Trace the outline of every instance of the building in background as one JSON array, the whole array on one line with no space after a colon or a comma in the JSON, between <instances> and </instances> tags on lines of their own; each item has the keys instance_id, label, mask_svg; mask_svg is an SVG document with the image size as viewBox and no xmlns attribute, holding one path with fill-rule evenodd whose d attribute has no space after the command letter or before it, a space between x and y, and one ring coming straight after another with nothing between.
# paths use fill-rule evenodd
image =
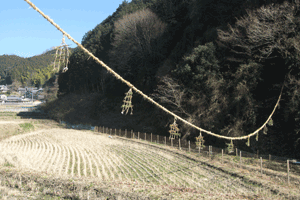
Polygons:
<instances>
[{"instance_id":1,"label":"building in background","mask_svg":"<svg viewBox=\"0 0 300 200\"><path fill-rule=\"evenodd\" d=\"M5 93L9 90L6 85L0 85L0 92Z\"/></svg>"}]
</instances>

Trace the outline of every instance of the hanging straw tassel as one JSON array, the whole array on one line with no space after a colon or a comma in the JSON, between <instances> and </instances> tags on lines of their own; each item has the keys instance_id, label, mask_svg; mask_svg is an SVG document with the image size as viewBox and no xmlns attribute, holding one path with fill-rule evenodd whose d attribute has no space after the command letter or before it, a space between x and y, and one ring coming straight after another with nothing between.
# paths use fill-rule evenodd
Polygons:
<instances>
[{"instance_id":1,"label":"hanging straw tassel","mask_svg":"<svg viewBox=\"0 0 300 200\"><path fill-rule=\"evenodd\" d=\"M133 106L131 100L132 102L132 97L133 93L131 87L128 92L124 94L126 95L123 101L123 105L121 107L122 109L121 114L125 114L123 113L127 114L129 110L130 109L131 109L131 113L130 113L132 116L133 112Z\"/></svg>"},{"instance_id":2,"label":"hanging straw tassel","mask_svg":"<svg viewBox=\"0 0 300 200\"><path fill-rule=\"evenodd\" d=\"M263 130L263 134L267 135L268 128L266 127L268 126L264 126Z\"/></svg>"},{"instance_id":3,"label":"hanging straw tassel","mask_svg":"<svg viewBox=\"0 0 300 200\"><path fill-rule=\"evenodd\" d=\"M248 137L248 142L247 140L246 144L249 148L250 144L250 137Z\"/></svg>"},{"instance_id":4,"label":"hanging straw tassel","mask_svg":"<svg viewBox=\"0 0 300 200\"><path fill-rule=\"evenodd\" d=\"M231 143L227 143L228 148L227 146L227 148L229 153L233 152L234 146L233 142L231 139Z\"/></svg>"},{"instance_id":5,"label":"hanging straw tassel","mask_svg":"<svg viewBox=\"0 0 300 200\"><path fill-rule=\"evenodd\" d=\"M178 119L174 118L174 120L173 124L170 124L170 128L169 132L170 134L170 138L174 138L173 139L177 137L179 138L181 135L181 133L179 133L180 129L179 130L177 123L176 125L176 120Z\"/></svg>"},{"instance_id":6,"label":"hanging straw tassel","mask_svg":"<svg viewBox=\"0 0 300 200\"><path fill-rule=\"evenodd\" d=\"M196 144L200 149L201 147L201 149L205 147L204 143L205 141L202 135L201 130L200 133L198 137L196 137Z\"/></svg>"}]
</instances>

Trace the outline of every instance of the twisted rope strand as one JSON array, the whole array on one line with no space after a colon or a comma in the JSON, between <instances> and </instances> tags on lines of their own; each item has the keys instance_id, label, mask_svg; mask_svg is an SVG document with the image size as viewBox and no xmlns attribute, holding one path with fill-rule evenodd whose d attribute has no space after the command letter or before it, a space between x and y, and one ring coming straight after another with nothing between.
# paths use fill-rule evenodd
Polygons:
<instances>
[{"instance_id":1,"label":"twisted rope strand","mask_svg":"<svg viewBox=\"0 0 300 200\"><path fill-rule=\"evenodd\" d=\"M245 136L235 137L230 137L221 135L208 131L193 124L178 116L164 107L159 104L145 94L134 86L128 81L124 79L118 74L108 66L100 60L90 52L74 39L67 33L54 22L50 17L46 15L34 5L31 1L27 0L23 0L25 1L35 10L39 13L48 21L72 41L76 44L85 52L97 62L104 67L107 71L127 85L128 87L133 89L136 93L140 94L144 99L148 100L148 101L164 111L169 114L190 126L198 130L219 138L230 140L239 140L248 139L248 138L253 136L259 132L268 123L275 111L278 105L281 98L282 93L284 84L283 83L279 97L275 106L272 112L269 116L265 123L259 128L255 131Z\"/></svg>"}]
</instances>

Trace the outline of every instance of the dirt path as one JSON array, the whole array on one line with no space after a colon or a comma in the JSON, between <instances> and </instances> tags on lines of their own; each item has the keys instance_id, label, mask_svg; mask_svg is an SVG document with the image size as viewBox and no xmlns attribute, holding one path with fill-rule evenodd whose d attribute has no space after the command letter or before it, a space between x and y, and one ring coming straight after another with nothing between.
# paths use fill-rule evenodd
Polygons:
<instances>
[{"instance_id":1,"label":"dirt path","mask_svg":"<svg viewBox=\"0 0 300 200\"><path fill-rule=\"evenodd\" d=\"M7 121L2 120L0 121L0 125L3 124L16 124L25 123L25 121L17 120L12 121L12 120Z\"/></svg>"}]
</instances>

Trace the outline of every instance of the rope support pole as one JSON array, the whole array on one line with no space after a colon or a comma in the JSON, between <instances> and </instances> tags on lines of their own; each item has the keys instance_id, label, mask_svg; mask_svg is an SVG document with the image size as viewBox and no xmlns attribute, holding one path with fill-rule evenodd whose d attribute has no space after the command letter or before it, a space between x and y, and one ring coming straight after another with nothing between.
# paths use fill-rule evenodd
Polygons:
<instances>
[{"instance_id":1,"label":"rope support pole","mask_svg":"<svg viewBox=\"0 0 300 200\"><path fill-rule=\"evenodd\" d=\"M29 0L23 0L25 1L35 10L40 14L49 22L54 26L61 32L69 39L79 46L79 47L103 67L111 74L116 78L124 83L130 88L131 88L137 93L141 95L142 97L150 102L167 113L178 119L184 123L198 130L206 133L215 137L216 137L229 140L239 140L248 139L248 137L251 137L257 134L260 130L264 128L267 123L268 123L275 111L278 105L281 98L283 88L284 84L283 83L279 97L275 106L272 112L269 116L265 123L255 131L254 132L244 136L236 137L230 137L217 134L210 131L208 131L197 126L193 124L178 116L164 107L159 104L145 94L134 86L128 81L124 79L118 74L103 62L100 60L74 39L67 33L54 22L50 17L46 15L39 9Z\"/></svg>"}]
</instances>

